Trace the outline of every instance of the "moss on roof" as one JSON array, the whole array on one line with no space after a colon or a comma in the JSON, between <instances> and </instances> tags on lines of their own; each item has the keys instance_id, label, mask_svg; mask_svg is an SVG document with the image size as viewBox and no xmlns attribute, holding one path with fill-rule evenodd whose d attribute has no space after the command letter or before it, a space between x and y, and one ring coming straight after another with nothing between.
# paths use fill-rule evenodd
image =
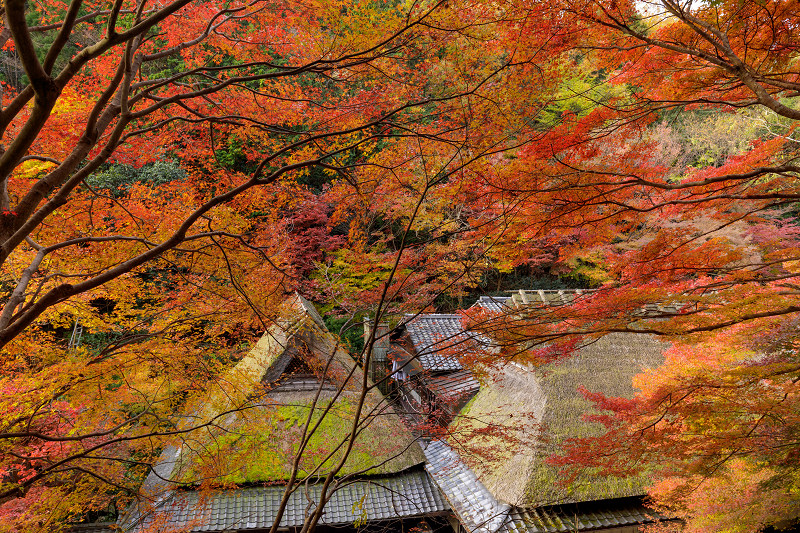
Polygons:
<instances>
[{"instance_id":1,"label":"moss on roof","mask_svg":"<svg viewBox=\"0 0 800 533\"><path fill-rule=\"evenodd\" d=\"M667 345L651 336L632 334L612 334L579 349L574 356L531 370L509 366L492 378L461 412L452 425L450 443L473 469L484 484L498 500L515 505L536 506L630 496L643 494L644 479L623 479L583 475L567 488L558 483L563 477L556 468L545 464L545 458L558 452L564 439L597 435L603 430L599 424L583 421L582 415L593 412L593 406L578 390L580 386L611 396L631 397L634 392L631 378L646 368L660 366Z\"/></svg>"},{"instance_id":2,"label":"moss on roof","mask_svg":"<svg viewBox=\"0 0 800 533\"><path fill-rule=\"evenodd\" d=\"M312 424L321 423L309 439L301 456L298 475L325 475L345 456L345 447L355 415L356 397L338 398L328 412L324 411L333 402L330 398L319 401L314 407L313 397L302 403L268 405L252 410L248 417L241 417L223 433L209 436L204 446L194 448L185 458L190 465L185 474L185 480L193 482L202 481L225 485L286 480L291 473L291 466L303 439L303 428L309 413L313 409ZM412 440L404 428L393 423L396 416L378 415L368 422L358 435L342 469L337 475L361 474L384 474L397 472L414 464L413 455L407 449Z\"/></svg>"},{"instance_id":3,"label":"moss on roof","mask_svg":"<svg viewBox=\"0 0 800 533\"><path fill-rule=\"evenodd\" d=\"M567 488L558 483L562 476L556 468L545 464L544 458L558 451L566 438L598 436L603 430L601 424L583 421L582 415L598 413L577 389L581 386L593 392L600 392L611 397L633 397L634 391L631 378L645 369L658 367L663 361L663 354L668 345L649 335L615 333L606 336L578 350L575 356L536 369L539 381L547 399L545 414L542 422L548 438L540 443L537 462L528 479L525 491L528 505L542 505L623 497L643 494L646 478L627 478L601 477L585 471Z\"/></svg>"},{"instance_id":4,"label":"moss on roof","mask_svg":"<svg viewBox=\"0 0 800 533\"><path fill-rule=\"evenodd\" d=\"M170 477L185 483L223 485L262 482L279 482L289 477L295 455L300 448L306 418L313 408L313 423L321 419L320 425L309 440L301 455L299 475L326 475L344 455L344 447L336 448L347 439L356 414L356 407L365 377L362 370L327 329L311 304L297 295L286 306L279 321L266 332L253 349L229 372L196 398L187 420L187 425L200 420L215 419L214 425L187 435ZM377 389L373 387L366 395L359 425L359 434L339 476L357 473L382 474L397 472L424 462L424 456L414 437ZM319 379L333 387L324 387L315 404L316 390L298 390L286 392L275 385L292 358L301 358ZM332 405L324 417L325 407ZM335 389L342 391L335 397Z\"/></svg>"},{"instance_id":5,"label":"moss on roof","mask_svg":"<svg viewBox=\"0 0 800 533\"><path fill-rule=\"evenodd\" d=\"M545 398L534 373L513 365L509 365L489 376L479 392L461 411L450 428L450 444L456 448L486 487L498 501L514 505L525 504L525 482L535 460L535 444L539 430L538 426L544 413Z\"/></svg>"}]
</instances>

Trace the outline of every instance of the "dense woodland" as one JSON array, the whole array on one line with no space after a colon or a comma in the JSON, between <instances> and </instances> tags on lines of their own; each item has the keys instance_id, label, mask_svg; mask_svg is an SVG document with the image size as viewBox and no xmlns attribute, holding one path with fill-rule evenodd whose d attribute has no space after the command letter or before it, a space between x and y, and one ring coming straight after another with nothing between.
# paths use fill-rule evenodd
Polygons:
<instances>
[{"instance_id":1,"label":"dense woodland","mask_svg":"<svg viewBox=\"0 0 800 533\"><path fill-rule=\"evenodd\" d=\"M636 377L637 397L618 400L584 392L604 409L605 435L571 442L553 461L568 473L588 469L621 477L648 473L653 505L685 518L690 531L751 531L790 524L800 516L800 364L797 329L800 310L800 133L800 4L787 0L500 0L112 0L5 0L0 35L0 392L0 531L56 531L67 523L112 514L126 505L163 447L215 421L179 427L173 416L235 362L274 320L280 302L295 290L316 303L357 357L363 317L394 321L403 313L462 309L478 295L517 289L576 287L596 289L577 304L509 323L502 317L466 314L464 320L508 347L495 360L538 365L610 332L652 333L673 343L663 367ZM641 314L653 302L671 312Z\"/></svg>"}]
</instances>

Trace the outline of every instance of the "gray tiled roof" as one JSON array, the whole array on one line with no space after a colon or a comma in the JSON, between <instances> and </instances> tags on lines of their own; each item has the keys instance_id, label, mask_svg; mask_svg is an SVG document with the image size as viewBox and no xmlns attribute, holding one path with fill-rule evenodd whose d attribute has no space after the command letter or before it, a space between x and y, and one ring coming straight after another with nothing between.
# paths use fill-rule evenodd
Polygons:
<instances>
[{"instance_id":1,"label":"gray tiled roof","mask_svg":"<svg viewBox=\"0 0 800 533\"><path fill-rule=\"evenodd\" d=\"M649 303L644 305L644 307L637 314L648 316L653 316L672 315L680 313L682 305L678 304Z\"/></svg>"},{"instance_id":2,"label":"gray tiled roof","mask_svg":"<svg viewBox=\"0 0 800 533\"><path fill-rule=\"evenodd\" d=\"M490 311L501 313L506 312L513 308L513 302L511 297L495 296L481 296L477 302L472 307L478 306Z\"/></svg>"},{"instance_id":3,"label":"gray tiled roof","mask_svg":"<svg viewBox=\"0 0 800 533\"><path fill-rule=\"evenodd\" d=\"M426 468L442 491L461 522L469 532L482 533L495 533L506 521L510 505L497 502L468 466L461 460L456 452L442 441L434 440L424 449L427 460Z\"/></svg>"},{"instance_id":4,"label":"gray tiled roof","mask_svg":"<svg viewBox=\"0 0 800 533\"><path fill-rule=\"evenodd\" d=\"M663 518L645 507L639 499L626 498L615 500L605 500L574 505L563 505L537 508L528 510L515 508L510 514L510 520L502 529L502 533L563 533L654 522Z\"/></svg>"},{"instance_id":5,"label":"gray tiled roof","mask_svg":"<svg viewBox=\"0 0 800 533\"><path fill-rule=\"evenodd\" d=\"M475 343L480 341L477 337L464 331L462 325L462 316L455 314L422 314L410 319L406 326L407 330L416 350L418 359L425 370L432 371L450 371L461 370L462 366L458 359L458 355L476 347Z\"/></svg>"},{"instance_id":6,"label":"gray tiled roof","mask_svg":"<svg viewBox=\"0 0 800 533\"><path fill-rule=\"evenodd\" d=\"M176 491L153 512L135 524L132 516L127 523L126 531L139 531L154 523L168 524L166 531L178 530L203 531L223 531L268 528L273 524L285 486L265 486L204 492L194 491ZM449 510L448 504L424 470L415 470L396 475L351 482L337 490L326 505L320 524L348 524L359 521L373 521L424 515ZM309 485L307 493L303 485L291 495L280 523L281 527L301 526L305 518L312 513L321 491L321 484Z\"/></svg>"},{"instance_id":7,"label":"gray tiled roof","mask_svg":"<svg viewBox=\"0 0 800 533\"><path fill-rule=\"evenodd\" d=\"M476 378L468 370L461 370L451 373L423 378L426 386L432 392L438 397L446 399L458 400L466 396L472 395L478 392L480 385Z\"/></svg>"},{"instance_id":8,"label":"gray tiled roof","mask_svg":"<svg viewBox=\"0 0 800 533\"><path fill-rule=\"evenodd\" d=\"M95 522L97 523L77 524L71 525L67 531L70 533L110 533L118 531L115 527L115 522Z\"/></svg>"}]
</instances>

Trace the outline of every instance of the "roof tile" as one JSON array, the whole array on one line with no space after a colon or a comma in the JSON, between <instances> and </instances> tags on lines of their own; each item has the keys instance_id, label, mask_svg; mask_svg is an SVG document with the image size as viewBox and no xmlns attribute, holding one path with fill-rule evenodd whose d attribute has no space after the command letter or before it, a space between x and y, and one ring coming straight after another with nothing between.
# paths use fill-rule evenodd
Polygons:
<instances>
[{"instance_id":1,"label":"roof tile","mask_svg":"<svg viewBox=\"0 0 800 533\"><path fill-rule=\"evenodd\" d=\"M462 370L442 375L423 377L426 387L439 398L448 399L455 401L463 399L465 397L473 395L478 392L480 385L472 373L466 370Z\"/></svg>"},{"instance_id":2,"label":"roof tile","mask_svg":"<svg viewBox=\"0 0 800 533\"><path fill-rule=\"evenodd\" d=\"M636 524L651 523L664 518L645 507L639 498L623 498L614 500L604 500L579 504L560 505L530 509L514 508L510 513L510 519L499 533L564 533L590 530L603 527L618 527Z\"/></svg>"},{"instance_id":3,"label":"roof tile","mask_svg":"<svg viewBox=\"0 0 800 533\"><path fill-rule=\"evenodd\" d=\"M358 520L375 520L417 516L445 511L450 508L426 472L421 470L411 470L397 475L354 481L336 491L327 505L320 523L328 525L353 523ZM193 531L218 531L236 529L243 531L270 527L274 521L283 491L283 486L258 487L211 491L207 493L176 491L159 506L155 513L175 531L191 526ZM316 484L309 487L309 494L313 501L307 499L305 490L302 486L291 495L280 525L284 527L302 526L305 516L314 510L313 502L318 500L322 485ZM154 516L150 515L140 520L131 530L141 531L154 521ZM200 520L203 515L209 518L204 521Z\"/></svg>"},{"instance_id":4,"label":"roof tile","mask_svg":"<svg viewBox=\"0 0 800 533\"><path fill-rule=\"evenodd\" d=\"M455 371L463 369L459 359L462 355L486 348L490 343L489 339L473 333L464 331L462 324L462 316L457 314L422 314L420 315L407 315L406 328L416 351L418 359L424 369L430 371Z\"/></svg>"},{"instance_id":5,"label":"roof tile","mask_svg":"<svg viewBox=\"0 0 800 533\"><path fill-rule=\"evenodd\" d=\"M456 452L442 441L433 440L424 451L428 460L426 468L444 494L463 525L471 532L480 533L494 533L502 526L506 519L510 506L497 502L468 466L461 460Z\"/></svg>"},{"instance_id":6,"label":"roof tile","mask_svg":"<svg viewBox=\"0 0 800 533\"><path fill-rule=\"evenodd\" d=\"M513 308L513 301L511 297L495 296L481 296L477 302L471 307L480 307L486 310L499 313L507 312Z\"/></svg>"}]
</instances>

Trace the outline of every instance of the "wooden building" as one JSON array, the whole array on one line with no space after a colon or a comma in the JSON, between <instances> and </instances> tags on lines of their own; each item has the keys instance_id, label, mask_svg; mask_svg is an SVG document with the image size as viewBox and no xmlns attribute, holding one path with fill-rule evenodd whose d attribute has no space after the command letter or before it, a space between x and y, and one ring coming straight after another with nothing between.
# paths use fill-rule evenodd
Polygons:
<instances>
[{"instance_id":1,"label":"wooden building","mask_svg":"<svg viewBox=\"0 0 800 533\"><path fill-rule=\"evenodd\" d=\"M599 429L581 418L592 407L578 392L579 384L609 395L630 396L632 375L660 363L665 345L649 336L613 334L579 349L575 356L533 369L513 362L489 368L475 367L474 361L493 356L493 339L464 330L460 315L424 314L405 317L397 327L367 324L367 336L376 327L372 366L363 370L327 329L312 304L295 294L249 354L185 410L186 426L201 420L217 421L205 430L191 432L178 446L168 447L142 487L139 498L114 525L84 526L94 533L115 530L134 532L265 532L277 521L281 532L299 531L320 504L324 506L317 531L436 531L440 533L564 533L582 531L629 533L660 519L642 505L644 479L622 481L585 475L567 488L558 483L558 473L543 460L566 438L590 435ZM521 291L510 297L483 297L475 304L492 313L516 313L524 306L568 305L579 294L562 291ZM359 432L348 455L343 450L360 404ZM344 461L328 487L323 478L339 461ZM303 427L308 419L318 429L307 439ZM300 481L290 483L295 457Z\"/></svg>"},{"instance_id":2,"label":"wooden building","mask_svg":"<svg viewBox=\"0 0 800 533\"><path fill-rule=\"evenodd\" d=\"M169 447L145 482L138 500L114 526L129 532L256 532L269 530L283 507L278 529L286 532L299 530L322 501L324 510L316 531L359 529L402 531L448 529L449 506L425 469L425 456L413 434L406 428L391 405L326 327L312 305L297 294L286 305L279 320L228 374L211 386L201 402L187 409L187 424L195 420L216 420L208 429L191 433L178 447ZM344 450L360 405L358 434L349 453ZM345 461L329 486L324 486L324 478L341 460ZM288 485L297 456L297 481ZM312 435L303 430L307 419L316 429ZM361 402L365 383L368 389Z\"/></svg>"},{"instance_id":3,"label":"wooden building","mask_svg":"<svg viewBox=\"0 0 800 533\"><path fill-rule=\"evenodd\" d=\"M483 359L492 357L492 339L463 330L461 315L411 315L394 331L389 353L394 355L398 409L412 407L411 413L421 429L427 428L430 441L425 443L426 467L452 508L459 531L482 533L520 533L594 531L617 533L638 531L640 526L662 519L643 505L645 479L622 480L585 474L566 487L559 483L559 472L544 461L567 438L594 435L602 429L584 420L581 416L592 411L592 404L579 393L579 385L612 396L631 396L634 392L631 384L633 375L660 364L667 345L648 335L613 334L579 348L573 356L534 369L512 362L481 370L479 383L466 361L474 360L472 351L481 350ZM508 297L481 297L475 305L489 312L516 315L526 306L537 306L540 317L551 306L570 305L583 291L520 291ZM448 416L440 416L442 405L449 406ZM439 420L439 429L430 423Z\"/></svg>"}]
</instances>

